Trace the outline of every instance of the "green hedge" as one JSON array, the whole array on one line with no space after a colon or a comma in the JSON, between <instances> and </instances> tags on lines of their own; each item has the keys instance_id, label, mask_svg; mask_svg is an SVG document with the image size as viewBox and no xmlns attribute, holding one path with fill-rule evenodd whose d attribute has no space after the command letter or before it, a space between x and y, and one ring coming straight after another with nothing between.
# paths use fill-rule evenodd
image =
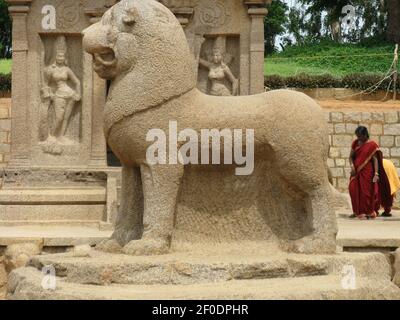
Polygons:
<instances>
[{"instance_id":1,"label":"green hedge","mask_svg":"<svg viewBox=\"0 0 400 320\"><path fill-rule=\"evenodd\" d=\"M0 92L6 93L4 92L10 92L11 90L11 74L0 74Z\"/></svg>"},{"instance_id":2,"label":"green hedge","mask_svg":"<svg viewBox=\"0 0 400 320\"><path fill-rule=\"evenodd\" d=\"M265 76L265 86L271 89L277 89L290 87L297 88L344 88L359 89L363 90L369 88L379 82L383 78L382 74L353 73L342 77L337 77L329 74L319 75L297 74L299 75L286 77L275 75ZM0 92L11 92L11 74L0 74ZM391 79L387 79L382 82L378 88L383 90L387 89Z\"/></svg>"},{"instance_id":3,"label":"green hedge","mask_svg":"<svg viewBox=\"0 0 400 320\"><path fill-rule=\"evenodd\" d=\"M355 73L340 77L336 77L329 74L318 75L300 74L294 76L282 77L284 76L275 75L265 76L265 86L271 89L277 89L290 87L297 88L342 88L359 89L363 90L369 88L379 82L384 76L381 74ZM386 79L379 85L378 89L386 90L390 82L390 79Z\"/></svg>"}]
</instances>

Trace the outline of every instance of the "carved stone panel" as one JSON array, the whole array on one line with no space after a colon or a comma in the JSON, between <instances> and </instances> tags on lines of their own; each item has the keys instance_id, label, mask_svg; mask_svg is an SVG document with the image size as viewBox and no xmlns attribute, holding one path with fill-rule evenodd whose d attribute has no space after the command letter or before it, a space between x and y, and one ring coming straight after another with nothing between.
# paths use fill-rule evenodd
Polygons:
<instances>
[{"instance_id":1,"label":"carved stone panel","mask_svg":"<svg viewBox=\"0 0 400 320\"><path fill-rule=\"evenodd\" d=\"M207 37L202 45L199 60L198 83L198 88L204 93L212 95L221 96L238 95L239 89L239 85L238 81L240 66L240 62L238 58L240 56L239 41L239 37L227 36L220 36L216 37Z\"/></svg>"},{"instance_id":2,"label":"carved stone panel","mask_svg":"<svg viewBox=\"0 0 400 320\"><path fill-rule=\"evenodd\" d=\"M65 147L80 143L81 132L82 96L81 82L82 76L81 41L81 36L64 36L42 35L41 38L43 50L42 55L41 79L40 92L41 101L39 109L39 139L43 152L58 155L63 153Z\"/></svg>"}]
</instances>

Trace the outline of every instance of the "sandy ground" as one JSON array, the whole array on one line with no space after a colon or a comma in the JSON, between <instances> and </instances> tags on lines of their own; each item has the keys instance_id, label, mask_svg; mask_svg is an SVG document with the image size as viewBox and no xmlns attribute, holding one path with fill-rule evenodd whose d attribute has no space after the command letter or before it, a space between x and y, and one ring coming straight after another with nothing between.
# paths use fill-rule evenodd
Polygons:
<instances>
[{"instance_id":1,"label":"sandy ground","mask_svg":"<svg viewBox=\"0 0 400 320\"><path fill-rule=\"evenodd\" d=\"M339 110L346 110L369 111L376 111L374 112L383 111L400 110L400 101L389 100L385 102L379 101L358 101L354 100L348 101L342 101L333 99L331 100L319 100L318 102L322 108L326 109Z\"/></svg>"}]
</instances>

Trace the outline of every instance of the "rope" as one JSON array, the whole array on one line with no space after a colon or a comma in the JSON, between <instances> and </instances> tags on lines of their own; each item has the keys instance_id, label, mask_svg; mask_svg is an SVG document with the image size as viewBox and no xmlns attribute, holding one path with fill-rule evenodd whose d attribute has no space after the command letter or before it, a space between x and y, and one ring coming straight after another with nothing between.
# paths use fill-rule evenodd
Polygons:
<instances>
[{"instance_id":1,"label":"rope","mask_svg":"<svg viewBox=\"0 0 400 320\"><path fill-rule=\"evenodd\" d=\"M381 101L385 101L389 93L390 89L391 86L394 80L395 79L391 79L391 80L387 88L385 96Z\"/></svg>"},{"instance_id":2,"label":"rope","mask_svg":"<svg viewBox=\"0 0 400 320\"><path fill-rule=\"evenodd\" d=\"M350 56L348 55L328 55L326 56L312 56L308 57L304 56L296 57L275 57L268 58L267 56L267 60L285 60L302 59L311 60L315 59L334 58L345 58ZM376 54L366 54L352 55L349 57L367 57L372 56L370 57L383 56L391 56L393 55L388 53L384 53L380 54L378 53Z\"/></svg>"},{"instance_id":3,"label":"rope","mask_svg":"<svg viewBox=\"0 0 400 320\"><path fill-rule=\"evenodd\" d=\"M391 77L395 73L393 70L393 72L383 78L375 84L364 90L357 93L345 96L343 96L339 98L336 99L341 100L342 100L346 98L352 97L364 94L370 94L379 88L380 85L387 79Z\"/></svg>"}]
</instances>

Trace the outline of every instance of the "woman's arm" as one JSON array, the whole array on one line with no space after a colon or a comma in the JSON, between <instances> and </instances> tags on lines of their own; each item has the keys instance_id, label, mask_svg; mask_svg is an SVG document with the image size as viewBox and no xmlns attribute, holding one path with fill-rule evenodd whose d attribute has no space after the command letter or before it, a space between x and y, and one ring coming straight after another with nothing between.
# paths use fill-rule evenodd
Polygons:
<instances>
[{"instance_id":1,"label":"woman's arm","mask_svg":"<svg viewBox=\"0 0 400 320\"><path fill-rule=\"evenodd\" d=\"M46 67L43 72L43 85L41 89L41 95L43 99L47 99L51 98L52 94L50 86L50 79L51 75L49 69Z\"/></svg>"},{"instance_id":2,"label":"woman's arm","mask_svg":"<svg viewBox=\"0 0 400 320\"><path fill-rule=\"evenodd\" d=\"M372 159L373 161L374 172L373 183L375 183L379 181L379 165L378 160L375 154Z\"/></svg>"},{"instance_id":3,"label":"woman's arm","mask_svg":"<svg viewBox=\"0 0 400 320\"><path fill-rule=\"evenodd\" d=\"M228 66L225 66L224 69L224 71L229 80L232 84L232 95L235 96L238 94L238 80L235 78L230 69Z\"/></svg>"},{"instance_id":4,"label":"woman's arm","mask_svg":"<svg viewBox=\"0 0 400 320\"><path fill-rule=\"evenodd\" d=\"M202 66L207 68L210 69L211 65L211 63L205 60L200 58L199 60L199 64L202 65Z\"/></svg>"}]
</instances>

